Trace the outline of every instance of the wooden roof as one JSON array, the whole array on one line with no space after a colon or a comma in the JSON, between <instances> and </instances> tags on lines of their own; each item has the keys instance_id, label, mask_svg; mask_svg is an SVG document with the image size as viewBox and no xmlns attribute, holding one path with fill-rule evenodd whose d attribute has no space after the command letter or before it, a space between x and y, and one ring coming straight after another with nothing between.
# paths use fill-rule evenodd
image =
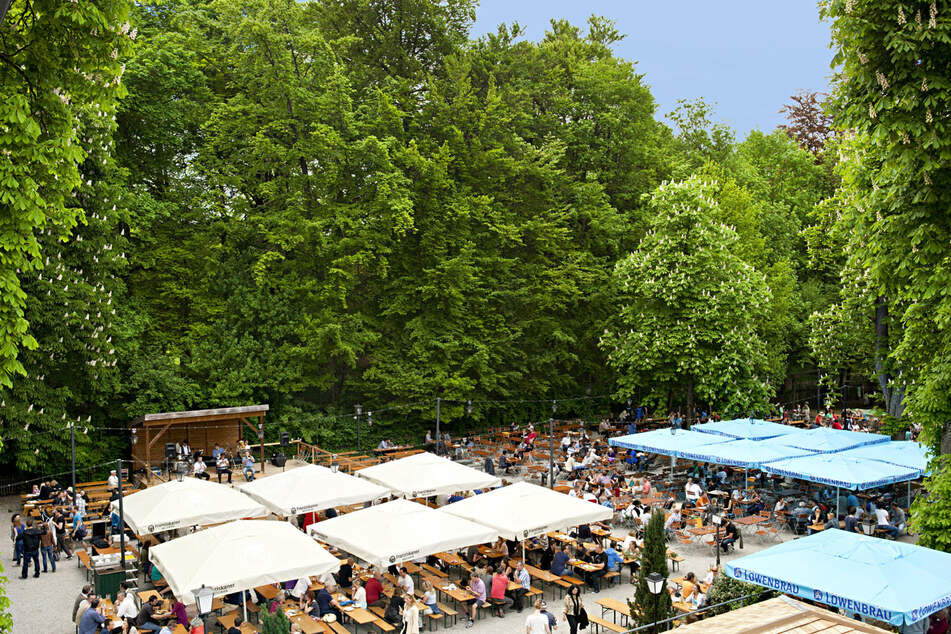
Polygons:
<instances>
[{"instance_id":1,"label":"wooden roof","mask_svg":"<svg viewBox=\"0 0 951 634\"><path fill-rule=\"evenodd\" d=\"M812 633L833 634L889 634L889 631L842 616L829 610L804 603L784 596L772 599L682 626L674 630L677 634L808 634Z\"/></svg>"},{"instance_id":2,"label":"wooden roof","mask_svg":"<svg viewBox=\"0 0 951 634\"><path fill-rule=\"evenodd\" d=\"M238 420L242 418L262 416L270 409L268 404L223 408L147 414L134 420L132 426L151 426L186 423L195 423L209 421L232 420Z\"/></svg>"}]
</instances>

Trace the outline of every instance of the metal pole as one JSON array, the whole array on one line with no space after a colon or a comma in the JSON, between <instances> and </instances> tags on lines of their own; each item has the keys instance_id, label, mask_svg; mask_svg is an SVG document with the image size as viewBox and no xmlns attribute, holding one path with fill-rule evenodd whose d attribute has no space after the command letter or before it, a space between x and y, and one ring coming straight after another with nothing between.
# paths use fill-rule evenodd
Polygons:
<instances>
[{"instance_id":1,"label":"metal pole","mask_svg":"<svg viewBox=\"0 0 951 634\"><path fill-rule=\"evenodd\" d=\"M818 367L817 370L817 413L821 409L822 405L821 398L821 373Z\"/></svg>"},{"instance_id":2,"label":"metal pole","mask_svg":"<svg viewBox=\"0 0 951 634\"><path fill-rule=\"evenodd\" d=\"M75 466L76 462L75 445L75 422L70 422L71 440L71 446L72 466L71 470L73 499L70 504L75 505L76 501L75 498L77 494L76 481L76 471Z\"/></svg>"},{"instance_id":3,"label":"metal pole","mask_svg":"<svg viewBox=\"0 0 951 634\"><path fill-rule=\"evenodd\" d=\"M549 418L549 438L550 442L549 461L549 488L553 490L553 473L554 451L553 418ZM524 554L523 559L524 561Z\"/></svg>"},{"instance_id":4,"label":"metal pole","mask_svg":"<svg viewBox=\"0 0 951 634\"><path fill-rule=\"evenodd\" d=\"M361 422L360 417L361 416L357 415L357 431L358 451L359 454L362 450L361 449Z\"/></svg>"},{"instance_id":5,"label":"metal pole","mask_svg":"<svg viewBox=\"0 0 951 634\"><path fill-rule=\"evenodd\" d=\"M668 482L673 482L674 460L674 458L672 454L670 457L670 472Z\"/></svg>"},{"instance_id":6,"label":"metal pole","mask_svg":"<svg viewBox=\"0 0 951 634\"><path fill-rule=\"evenodd\" d=\"M244 622L247 622L247 605L246 590L242 590L242 599L243 605L244 619L243 617Z\"/></svg>"},{"instance_id":7,"label":"metal pole","mask_svg":"<svg viewBox=\"0 0 951 634\"><path fill-rule=\"evenodd\" d=\"M837 485L836 490L836 520L838 521L839 516L840 512L840 499L839 488Z\"/></svg>"},{"instance_id":8,"label":"metal pole","mask_svg":"<svg viewBox=\"0 0 951 634\"><path fill-rule=\"evenodd\" d=\"M440 409L441 401L440 397L436 397L436 431L435 446L434 448L437 455L439 455L440 437Z\"/></svg>"},{"instance_id":9,"label":"metal pole","mask_svg":"<svg viewBox=\"0 0 951 634\"><path fill-rule=\"evenodd\" d=\"M120 521L119 525L120 535L120 556L121 568L124 574L126 569L125 554L124 514L123 501L123 483L122 460L117 458L118 491L119 511Z\"/></svg>"},{"instance_id":10,"label":"metal pole","mask_svg":"<svg viewBox=\"0 0 951 634\"><path fill-rule=\"evenodd\" d=\"M910 480L906 481L907 489L907 505L909 509L909 513L910 511L910 506L911 502L910 497Z\"/></svg>"}]
</instances>

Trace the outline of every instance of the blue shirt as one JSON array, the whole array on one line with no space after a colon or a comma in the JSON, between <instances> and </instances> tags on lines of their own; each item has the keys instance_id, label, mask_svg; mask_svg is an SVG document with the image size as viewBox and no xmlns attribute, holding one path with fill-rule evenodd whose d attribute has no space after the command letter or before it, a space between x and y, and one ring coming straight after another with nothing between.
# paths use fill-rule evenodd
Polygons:
<instances>
[{"instance_id":1,"label":"blue shirt","mask_svg":"<svg viewBox=\"0 0 951 634\"><path fill-rule=\"evenodd\" d=\"M569 555L563 551L559 551L554 555L551 567L551 573L559 576L563 574L567 563L570 559Z\"/></svg>"},{"instance_id":2,"label":"blue shirt","mask_svg":"<svg viewBox=\"0 0 951 634\"><path fill-rule=\"evenodd\" d=\"M95 634L97 627L105 621L105 617L97 612L96 610L90 607L83 613L78 630L78 634Z\"/></svg>"},{"instance_id":3,"label":"blue shirt","mask_svg":"<svg viewBox=\"0 0 951 634\"><path fill-rule=\"evenodd\" d=\"M332 608L332 595L325 589L320 589L315 597L318 604L318 608L321 616L330 612Z\"/></svg>"},{"instance_id":4,"label":"blue shirt","mask_svg":"<svg viewBox=\"0 0 951 634\"><path fill-rule=\"evenodd\" d=\"M854 494L850 493L847 497L846 503L847 507L853 507L859 508L859 503L858 498Z\"/></svg>"},{"instance_id":5,"label":"blue shirt","mask_svg":"<svg viewBox=\"0 0 951 634\"><path fill-rule=\"evenodd\" d=\"M609 571L618 571L619 567L623 560L614 548L610 547L604 551L607 557L606 568Z\"/></svg>"},{"instance_id":6,"label":"blue shirt","mask_svg":"<svg viewBox=\"0 0 951 634\"><path fill-rule=\"evenodd\" d=\"M455 495L450 496L448 500L448 503L454 503L463 500L463 497L459 495L453 494Z\"/></svg>"},{"instance_id":7,"label":"blue shirt","mask_svg":"<svg viewBox=\"0 0 951 634\"><path fill-rule=\"evenodd\" d=\"M632 422L628 424L628 429L627 427L628 434L635 434L636 432L636 423Z\"/></svg>"},{"instance_id":8,"label":"blue shirt","mask_svg":"<svg viewBox=\"0 0 951 634\"><path fill-rule=\"evenodd\" d=\"M75 532L78 526L82 521L83 516L81 512L77 511L73 517L73 531Z\"/></svg>"},{"instance_id":9,"label":"blue shirt","mask_svg":"<svg viewBox=\"0 0 951 634\"><path fill-rule=\"evenodd\" d=\"M212 455L215 459L216 460L220 455L224 453L224 449L218 448L214 450L213 449Z\"/></svg>"}]
</instances>

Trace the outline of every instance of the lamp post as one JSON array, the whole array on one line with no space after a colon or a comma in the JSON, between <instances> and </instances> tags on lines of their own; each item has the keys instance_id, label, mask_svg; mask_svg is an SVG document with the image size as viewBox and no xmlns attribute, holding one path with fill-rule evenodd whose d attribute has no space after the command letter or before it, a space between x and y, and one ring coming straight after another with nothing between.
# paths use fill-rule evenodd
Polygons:
<instances>
[{"instance_id":1,"label":"lamp post","mask_svg":"<svg viewBox=\"0 0 951 634\"><path fill-rule=\"evenodd\" d=\"M362 451L361 450L361 432L360 417L362 413L362 405L356 403L355 408L356 415L355 417L357 425L357 436L358 452Z\"/></svg>"},{"instance_id":2,"label":"lamp post","mask_svg":"<svg viewBox=\"0 0 951 634\"><path fill-rule=\"evenodd\" d=\"M552 416L549 420L549 445L550 443L549 452L549 488L553 490L554 480L554 474L553 470L554 462L554 437L553 426L554 420L553 416L557 410L557 400L552 400Z\"/></svg>"},{"instance_id":3,"label":"lamp post","mask_svg":"<svg viewBox=\"0 0 951 634\"><path fill-rule=\"evenodd\" d=\"M711 507L711 520L715 527L715 533L716 566L719 571L720 563L720 529L722 522L722 517L718 506L715 502Z\"/></svg>"},{"instance_id":4,"label":"lamp post","mask_svg":"<svg viewBox=\"0 0 951 634\"><path fill-rule=\"evenodd\" d=\"M71 470L73 500L71 500L71 504L76 504L76 497L77 493L76 482L76 472L75 465L76 461L75 446L75 435L74 431L76 423L70 422L71 450L72 465Z\"/></svg>"},{"instance_id":5,"label":"lamp post","mask_svg":"<svg viewBox=\"0 0 951 634\"><path fill-rule=\"evenodd\" d=\"M867 536L873 536L875 531L876 526L875 521L870 517L868 517L860 524L863 532Z\"/></svg>"},{"instance_id":6,"label":"lamp post","mask_svg":"<svg viewBox=\"0 0 951 634\"><path fill-rule=\"evenodd\" d=\"M440 425L441 403L441 398L437 396L436 401L436 429L435 446L434 448L437 455L439 455L440 439Z\"/></svg>"},{"instance_id":7,"label":"lamp post","mask_svg":"<svg viewBox=\"0 0 951 634\"><path fill-rule=\"evenodd\" d=\"M662 592L665 579L662 575L656 572L651 572L645 577L649 590L651 594L658 595Z\"/></svg>"},{"instance_id":8,"label":"lamp post","mask_svg":"<svg viewBox=\"0 0 951 634\"><path fill-rule=\"evenodd\" d=\"M126 569L125 556L125 543L124 520L123 495L123 482L122 459L117 459L118 493L119 518L120 544L120 558L121 568L124 574ZM133 445L137 439L133 436Z\"/></svg>"}]
</instances>

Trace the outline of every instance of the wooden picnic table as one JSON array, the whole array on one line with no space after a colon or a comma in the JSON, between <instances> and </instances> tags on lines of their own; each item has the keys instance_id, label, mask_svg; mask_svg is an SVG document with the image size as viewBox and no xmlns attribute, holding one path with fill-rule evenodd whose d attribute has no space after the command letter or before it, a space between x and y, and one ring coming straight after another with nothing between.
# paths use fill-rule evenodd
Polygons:
<instances>
[{"instance_id":1,"label":"wooden picnic table","mask_svg":"<svg viewBox=\"0 0 951 634\"><path fill-rule=\"evenodd\" d=\"M769 522L769 518L757 515L751 515L749 516L743 517L732 520L734 524L747 525L747 526L757 524Z\"/></svg>"},{"instance_id":2,"label":"wooden picnic table","mask_svg":"<svg viewBox=\"0 0 951 634\"><path fill-rule=\"evenodd\" d=\"M216 618L218 623L225 631L233 627L237 616L240 614L241 610L235 610ZM254 634L261 631L256 626L245 621L239 628L243 634Z\"/></svg>"},{"instance_id":3,"label":"wooden picnic table","mask_svg":"<svg viewBox=\"0 0 951 634\"><path fill-rule=\"evenodd\" d=\"M688 532L696 536L710 535L716 532L716 528L711 526L707 526L705 527L696 527L687 529L687 533Z\"/></svg>"},{"instance_id":4,"label":"wooden picnic table","mask_svg":"<svg viewBox=\"0 0 951 634\"><path fill-rule=\"evenodd\" d=\"M672 606L677 610L684 613L689 613L695 611L695 606L690 603L682 601L674 602L673 601Z\"/></svg>"},{"instance_id":5,"label":"wooden picnic table","mask_svg":"<svg viewBox=\"0 0 951 634\"><path fill-rule=\"evenodd\" d=\"M462 566L466 563L459 555L452 553L445 552L441 552L434 555L441 561L450 566Z\"/></svg>"},{"instance_id":6,"label":"wooden picnic table","mask_svg":"<svg viewBox=\"0 0 951 634\"><path fill-rule=\"evenodd\" d=\"M450 584L448 580L432 576L424 575L423 578L429 581L435 589L451 598L458 605L462 605L474 597L474 595L464 588L457 587L455 588L449 588Z\"/></svg>"},{"instance_id":7,"label":"wooden picnic table","mask_svg":"<svg viewBox=\"0 0 951 634\"><path fill-rule=\"evenodd\" d=\"M546 535L550 538L563 543L573 543L575 540L568 535L564 533L560 532L551 532Z\"/></svg>"},{"instance_id":8,"label":"wooden picnic table","mask_svg":"<svg viewBox=\"0 0 951 634\"><path fill-rule=\"evenodd\" d=\"M595 603L601 607L601 616L604 617L605 611L609 610L613 612L612 621L616 623L616 615L619 614L627 619L632 618L627 603L611 598L603 598L595 601Z\"/></svg>"},{"instance_id":9,"label":"wooden picnic table","mask_svg":"<svg viewBox=\"0 0 951 634\"><path fill-rule=\"evenodd\" d=\"M279 589L274 587L275 586L269 584L253 588L255 591L269 601L273 599L278 595Z\"/></svg>"}]
</instances>

